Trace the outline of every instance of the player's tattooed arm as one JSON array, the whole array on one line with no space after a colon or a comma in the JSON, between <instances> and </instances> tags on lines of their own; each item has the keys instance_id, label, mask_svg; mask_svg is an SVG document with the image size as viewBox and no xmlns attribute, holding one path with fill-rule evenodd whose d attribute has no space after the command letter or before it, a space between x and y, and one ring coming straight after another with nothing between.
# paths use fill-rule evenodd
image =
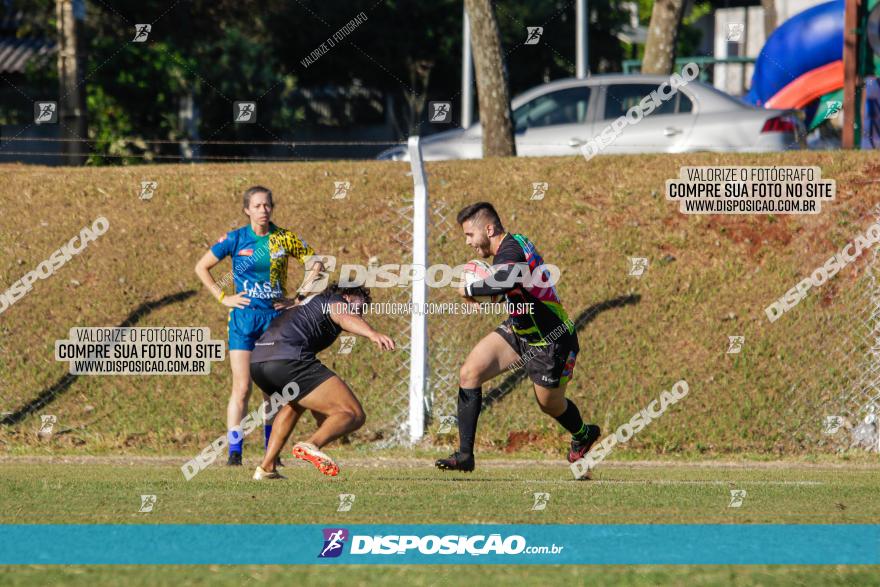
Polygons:
<instances>
[{"instance_id":1,"label":"player's tattooed arm","mask_svg":"<svg viewBox=\"0 0 880 587\"><path fill-rule=\"evenodd\" d=\"M360 316L351 312L344 303L338 302L330 306L330 318L344 330L353 334L365 337L375 343L380 350L392 350L396 347L394 341L389 337L375 330Z\"/></svg>"},{"instance_id":2,"label":"player's tattooed arm","mask_svg":"<svg viewBox=\"0 0 880 587\"><path fill-rule=\"evenodd\" d=\"M493 266L494 271L490 276L485 279L474 282L464 287L464 295L469 297L476 296L491 296L506 293L520 286L529 275L529 267L527 263L524 262L520 263L512 263L501 266Z\"/></svg>"},{"instance_id":3,"label":"player's tattooed arm","mask_svg":"<svg viewBox=\"0 0 880 587\"><path fill-rule=\"evenodd\" d=\"M291 308L299 304L299 298L292 299L284 297L280 297L273 300L273 308L276 310L283 310Z\"/></svg>"}]
</instances>

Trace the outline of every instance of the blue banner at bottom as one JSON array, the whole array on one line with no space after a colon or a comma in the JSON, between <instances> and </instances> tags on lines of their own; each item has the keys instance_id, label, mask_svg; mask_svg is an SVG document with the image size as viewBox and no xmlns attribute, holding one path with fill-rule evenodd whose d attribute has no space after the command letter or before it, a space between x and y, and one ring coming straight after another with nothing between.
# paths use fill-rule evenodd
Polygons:
<instances>
[{"instance_id":1,"label":"blue banner at bottom","mask_svg":"<svg viewBox=\"0 0 880 587\"><path fill-rule=\"evenodd\" d=\"M670 565L687 564L880 565L880 525L412 525L351 525L337 526L309 525L1 525L0 564L471 564L633 564Z\"/></svg>"}]
</instances>

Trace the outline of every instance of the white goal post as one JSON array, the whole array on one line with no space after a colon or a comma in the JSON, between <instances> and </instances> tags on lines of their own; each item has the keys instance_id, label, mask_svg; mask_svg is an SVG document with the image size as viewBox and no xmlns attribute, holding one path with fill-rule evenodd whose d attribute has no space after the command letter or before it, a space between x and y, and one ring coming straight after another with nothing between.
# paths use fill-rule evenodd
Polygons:
<instances>
[{"instance_id":1,"label":"white goal post","mask_svg":"<svg viewBox=\"0 0 880 587\"><path fill-rule=\"evenodd\" d=\"M414 187L413 214L412 275L412 302L414 309L411 314L410 360L409 407L409 442L416 443L423 437L425 430L425 414L426 410L425 397L427 378L427 313L422 311L427 300L427 286L425 276L427 265L427 230L428 198L426 179L419 137L414 135L407 140Z\"/></svg>"}]
</instances>

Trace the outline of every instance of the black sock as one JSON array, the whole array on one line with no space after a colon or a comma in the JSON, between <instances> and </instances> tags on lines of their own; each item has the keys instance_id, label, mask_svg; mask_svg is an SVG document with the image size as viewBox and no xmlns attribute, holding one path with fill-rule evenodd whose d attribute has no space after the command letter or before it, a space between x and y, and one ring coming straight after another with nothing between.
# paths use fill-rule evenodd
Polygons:
<instances>
[{"instance_id":1,"label":"black sock","mask_svg":"<svg viewBox=\"0 0 880 587\"><path fill-rule=\"evenodd\" d=\"M481 387L473 388L464 388L460 387L458 399L458 424L460 440L460 445L459 452L466 454L473 454L474 444L478 418L481 409L482 399Z\"/></svg>"},{"instance_id":2,"label":"black sock","mask_svg":"<svg viewBox=\"0 0 880 587\"><path fill-rule=\"evenodd\" d=\"M576 405L566 398L567 405L565 411L555 418L566 430L570 432L575 440L581 440L586 436L587 428Z\"/></svg>"}]
</instances>

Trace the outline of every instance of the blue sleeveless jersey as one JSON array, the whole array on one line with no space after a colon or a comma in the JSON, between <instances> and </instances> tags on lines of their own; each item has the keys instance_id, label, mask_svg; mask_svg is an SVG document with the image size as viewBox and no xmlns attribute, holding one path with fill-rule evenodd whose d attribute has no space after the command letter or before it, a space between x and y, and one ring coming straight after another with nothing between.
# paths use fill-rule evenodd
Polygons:
<instances>
[{"instance_id":1,"label":"blue sleeveless jersey","mask_svg":"<svg viewBox=\"0 0 880 587\"><path fill-rule=\"evenodd\" d=\"M220 260L228 256L232 258L232 276L235 293L242 293L251 300L248 309L259 310L273 310L273 300L287 296L286 282L287 278L288 259L292 257L303 263L315 253L311 246L292 232L270 223L270 233L263 236L257 236L249 225L230 231L216 242L211 248L211 252Z\"/></svg>"}]
</instances>

